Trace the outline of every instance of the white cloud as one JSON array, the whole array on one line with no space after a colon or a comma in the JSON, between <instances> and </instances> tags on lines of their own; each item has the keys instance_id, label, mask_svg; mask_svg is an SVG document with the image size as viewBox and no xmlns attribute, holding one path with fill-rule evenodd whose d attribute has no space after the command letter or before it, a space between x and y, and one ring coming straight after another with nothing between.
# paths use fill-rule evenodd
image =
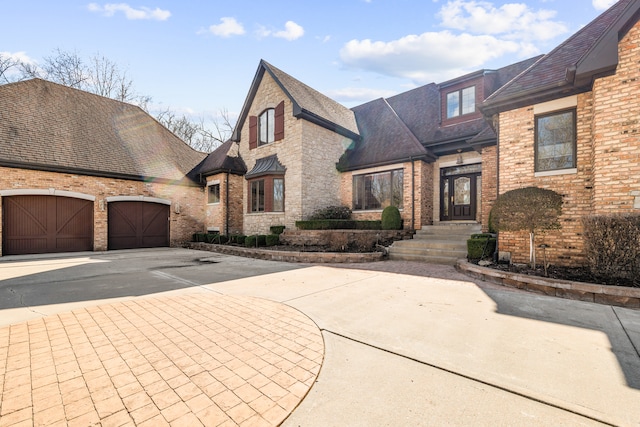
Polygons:
<instances>
[{"instance_id":1,"label":"white cloud","mask_svg":"<svg viewBox=\"0 0 640 427\"><path fill-rule=\"evenodd\" d=\"M592 4L595 9L598 10L605 10L607 9L617 2L619 0L592 0Z\"/></svg>"},{"instance_id":2,"label":"white cloud","mask_svg":"<svg viewBox=\"0 0 640 427\"><path fill-rule=\"evenodd\" d=\"M543 41L552 39L568 31L567 25L553 20L557 12L550 10L541 10L535 11L531 9L525 3L508 3L497 8L491 3L484 1L477 1L453 0L444 5L438 14L442 21L441 25L447 28L474 33L495 35L499 34L506 38L519 40L536 41Z\"/></svg>"},{"instance_id":3,"label":"white cloud","mask_svg":"<svg viewBox=\"0 0 640 427\"><path fill-rule=\"evenodd\" d=\"M244 26L234 18L230 17L223 17L220 24L216 25L211 25L208 30L210 32L215 35L223 37L229 37L235 35L241 35L245 34Z\"/></svg>"},{"instance_id":4,"label":"white cloud","mask_svg":"<svg viewBox=\"0 0 640 427\"><path fill-rule=\"evenodd\" d=\"M274 31L270 30L263 26L259 26L258 30L256 32L257 36L261 38L269 37L270 36L278 38L282 38L291 41L298 39L304 35L304 28L296 23L292 21L286 21L284 30Z\"/></svg>"},{"instance_id":5,"label":"white cloud","mask_svg":"<svg viewBox=\"0 0 640 427\"><path fill-rule=\"evenodd\" d=\"M141 7L137 9L134 8L125 3L109 3L102 6L96 3L90 3L87 7L89 11L94 12L101 13L105 16L110 17L115 15L115 13L120 12L124 13L125 17L130 20L153 20L164 21L168 19L171 15L170 11L157 8L153 9L145 7Z\"/></svg>"},{"instance_id":6,"label":"white cloud","mask_svg":"<svg viewBox=\"0 0 640 427\"><path fill-rule=\"evenodd\" d=\"M23 51L16 52L0 51L0 57L7 58L19 62L26 64L35 65L36 61L31 58Z\"/></svg>"},{"instance_id":7,"label":"white cloud","mask_svg":"<svg viewBox=\"0 0 640 427\"><path fill-rule=\"evenodd\" d=\"M340 50L340 56L343 63L350 67L368 70L395 77L407 78L421 84L439 80L444 76L462 74L467 70L479 67L488 60L507 54L520 53L522 46L516 42L498 39L492 36L476 36L468 34L456 35L446 30L441 32L429 32L418 35L411 35L389 42L365 40L351 40Z\"/></svg>"},{"instance_id":8,"label":"white cloud","mask_svg":"<svg viewBox=\"0 0 640 427\"><path fill-rule=\"evenodd\" d=\"M464 0L450 0L442 6L437 16L441 19L440 26L448 28L438 32L427 32L417 35L408 35L392 41L350 40L340 51L341 62L349 67L375 72L385 75L411 79L415 84L420 84L447 79L481 68L488 61L507 55L512 55L522 58L530 57L540 52L539 45L567 32L568 28L564 23L554 20L555 11L547 10L534 10L522 3L511 3L496 7L488 1Z\"/></svg>"},{"instance_id":9,"label":"white cloud","mask_svg":"<svg viewBox=\"0 0 640 427\"><path fill-rule=\"evenodd\" d=\"M326 91L327 96L339 102L365 102L383 97L386 98L397 94L398 93L390 90L367 88L360 88L349 87L341 89Z\"/></svg>"}]
</instances>

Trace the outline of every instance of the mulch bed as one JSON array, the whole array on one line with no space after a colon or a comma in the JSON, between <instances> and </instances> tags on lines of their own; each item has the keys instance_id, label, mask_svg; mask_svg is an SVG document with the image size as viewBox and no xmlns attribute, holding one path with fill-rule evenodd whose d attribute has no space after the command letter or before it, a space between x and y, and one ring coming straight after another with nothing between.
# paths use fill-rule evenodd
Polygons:
<instances>
[{"instance_id":1,"label":"mulch bed","mask_svg":"<svg viewBox=\"0 0 640 427\"><path fill-rule=\"evenodd\" d=\"M581 282L606 285L610 285L632 287L640 287L640 278L633 279L623 278L602 277L592 274L588 268L584 267L572 267L548 266L546 275L543 266L536 266L536 269L532 269L529 265L523 264L491 264L484 267L503 271L526 275ZM478 265L478 260L470 262Z\"/></svg>"}]
</instances>

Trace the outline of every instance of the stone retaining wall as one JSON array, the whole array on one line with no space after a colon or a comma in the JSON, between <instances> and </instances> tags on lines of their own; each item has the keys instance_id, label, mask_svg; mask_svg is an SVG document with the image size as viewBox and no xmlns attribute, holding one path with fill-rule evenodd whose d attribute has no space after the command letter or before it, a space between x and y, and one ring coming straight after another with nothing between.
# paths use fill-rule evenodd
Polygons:
<instances>
[{"instance_id":1,"label":"stone retaining wall","mask_svg":"<svg viewBox=\"0 0 640 427\"><path fill-rule=\"evenodd\" d=\"M495 270L470 263L465 260L459 260L456 265L456 269L468 275L482 280L501 285L525 290L546 295L569 299L591 302L637 309L640 309L640 288L591 284L587 283L554 279L535 276L531 276Z\"/></svg>"},{"instance_id":2,"label":"stone retaining wall","mask_svg":"<svg viewBox=\"0 0 640 427\"><path fill-rule=\"evenodd\" d=\"M289 262L312 263L358 263L380 261L384 258L384 252L352 253L328 252L311 252L289 251L274 250L257 248L248 248L237 246L201 243L192 243L187 243L186 247L191 249L214 252L229 255L240 256L266 260Z\"/></svg>"}]
</instances>

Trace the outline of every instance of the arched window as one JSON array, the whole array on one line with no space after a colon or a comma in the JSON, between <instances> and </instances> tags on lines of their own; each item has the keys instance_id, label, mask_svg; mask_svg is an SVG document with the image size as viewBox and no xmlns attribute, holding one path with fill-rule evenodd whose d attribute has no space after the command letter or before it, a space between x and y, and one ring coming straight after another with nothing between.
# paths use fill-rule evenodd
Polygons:
<instances>
[{"instance_id":1,"label":"arched window","mask_svg":"<svg viewBox=\"0 0 640 427\"><path fill-rule=\"evenodd\" d=\"M274 142L275 138L275 109L271 108L264 111L259 117L259 136L258 145L263 145Z\"/></svg>"}]
</instances>

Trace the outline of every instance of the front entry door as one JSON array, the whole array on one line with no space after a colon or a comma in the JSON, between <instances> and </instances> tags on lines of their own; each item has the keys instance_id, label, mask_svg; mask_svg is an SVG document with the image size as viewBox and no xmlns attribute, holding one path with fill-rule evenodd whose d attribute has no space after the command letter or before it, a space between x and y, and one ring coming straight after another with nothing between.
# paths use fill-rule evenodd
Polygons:
<instances>
[{"instance_id":1,"label":"front entry door","mask_svg":"<svg viewBox=\"0 0 640 427\"><path fill-rule=\"evenodd\" d=\"M480 165L470 165L444 169L441 170L441 210L441 221L468 220L476 220L478 186L480 173L474 171L479 169Z\"/></svg>"}]
</instances>

